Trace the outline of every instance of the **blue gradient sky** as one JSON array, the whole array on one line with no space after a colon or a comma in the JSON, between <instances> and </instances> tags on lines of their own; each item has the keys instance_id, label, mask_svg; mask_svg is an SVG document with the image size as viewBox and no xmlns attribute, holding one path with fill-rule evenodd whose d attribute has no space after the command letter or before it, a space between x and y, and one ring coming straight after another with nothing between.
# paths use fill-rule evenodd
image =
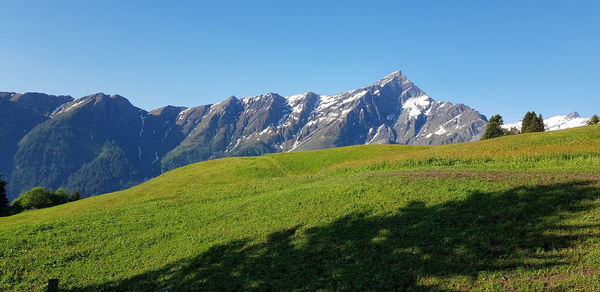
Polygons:
<instances>
[{"instance_id":1,"label":"blue gradient sky","mask_svg":"<svg viewBox=\"0 0 600 292\"><path fill-rule=\"evenodd\" d=\"M434 99L464 103L488 115L502 113L507 121L519 119L527 110L535 110L547 116L577 111L586 116L600 112L600 1L282 1L10 1L0 0L0 91L35 91L79 97L96 92L117 93L127 97L134 104L145 109L153 109L168 104L191 106L217 102L231 95L242 97L271 92L289 95L307 91L329 94L369 85L392 71L401 70Z\"/></svg>"}]
</instances>

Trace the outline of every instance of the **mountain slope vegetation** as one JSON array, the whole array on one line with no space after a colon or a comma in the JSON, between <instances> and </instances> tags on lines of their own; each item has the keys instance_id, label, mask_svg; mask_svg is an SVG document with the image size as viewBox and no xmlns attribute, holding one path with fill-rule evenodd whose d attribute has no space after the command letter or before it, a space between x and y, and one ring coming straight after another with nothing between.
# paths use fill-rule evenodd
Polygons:
<instances>
[{"instance_id":1,"label":"mountain slope vegetation","mask_svg":"<svg viewBox=\"0 0 600 292\"><path fill-rule=\"evenodd\" d=\"M72 100L71 96L56 96L37 93L25 93L21 94L0 92L0 172L6 176L10 176L13 166L13 160L18 148L19 141L30 131L36 126L47 120L49 116L56 107Z\"/></svg>"},{"instance_id":2,"label":"mountain slope vegetation","mask_svg":"<svg viewBox=\"0 0 600 292\"><path fill-rule=\"evenodd\" d=\"M218 159L181 167L129 189L45 209L30 211L0 219L0 291L42 290L48 278L58 278L65 291L157 291L169 287L174 291L273 290L435 290L452 291L475 290L600 290L600 125L567 130L510 136L477 142L439 146L370 145L313 151Z\"/></svg>"}]
</instances>

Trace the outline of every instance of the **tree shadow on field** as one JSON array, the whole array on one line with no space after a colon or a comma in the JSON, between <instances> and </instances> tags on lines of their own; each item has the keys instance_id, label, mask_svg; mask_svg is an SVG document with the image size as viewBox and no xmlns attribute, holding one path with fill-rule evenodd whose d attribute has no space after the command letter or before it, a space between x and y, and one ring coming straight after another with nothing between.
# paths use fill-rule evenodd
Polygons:
<instances>
[{"instance_id":1,"label":"tree shadow on field","mask_svg":"<svg viewBox=\"0 0 600 292\"><path fill-rule=\"evenodd\" d=\"M377 216L366 213L351 214L328 225L301 231L297 227L272 233L266 242L260 244L240 241L214 247L197 257L173 263L163 268L120 281L74 289L70 291L157 291L168 286L174 291L304 290L311 291L320 289L333 290L435 290L436 287L420 285L418 279L422 277L475 276L481 272L501 272L518 268L531 269L565 264L566 259L543 251L568 248L592 235L583 235L579 230L590 226L562 226L559 222L567 217L594 207L592 200L600 198L600 190L590 182L569 183L517 188L498 193L473 193L466 200L454 201L428 207L422 202L415 201L390 216Z\"/></svg>"}]
</instances>

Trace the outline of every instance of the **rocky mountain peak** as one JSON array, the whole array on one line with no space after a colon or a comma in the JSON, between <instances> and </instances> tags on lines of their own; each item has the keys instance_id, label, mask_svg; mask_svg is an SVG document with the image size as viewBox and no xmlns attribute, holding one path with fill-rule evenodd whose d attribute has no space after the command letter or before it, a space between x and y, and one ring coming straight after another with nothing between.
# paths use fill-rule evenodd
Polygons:
<instances>
[{"instance_id":1,"label":"rocky mountain peak","mask_svg":"<svg viewBox=\"0 0 600 292\"><path fill-rule=\"evenodd\" d=\"M372 85L383 87L389 84L403 85L404 84L408 82L410 82L406 76L400 71L395 71L381 79Z\"/></svg>"},{"instance_id":2,"label":"rocky mountain peak","mask_svg":"<svg viewBox=\"0 0 600 292\"><path fill-rule=\"evenodd\" d=\"M93 94L82 97L63 104L56 108L50 117L53 118L69 113L73 113L85 108L95 112L112 110L116 113L122 113L132 111L137 112L141 110L132 105L127 98L116 94L112 95L108 95L101 92L99 93Z\"/></svg>"}]
</instances>

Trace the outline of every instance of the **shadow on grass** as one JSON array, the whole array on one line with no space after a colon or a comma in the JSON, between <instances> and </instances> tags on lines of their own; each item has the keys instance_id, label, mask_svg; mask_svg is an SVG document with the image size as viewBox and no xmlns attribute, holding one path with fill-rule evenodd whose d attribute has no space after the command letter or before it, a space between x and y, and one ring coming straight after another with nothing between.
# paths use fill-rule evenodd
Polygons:
<instances>
[{"instance_id":1,"label":"shadow on grass","mask_svg":"<svg viewBox=\"0 0 600 292\"><path fill-rule=\"evenodd\" d=\"M585 239L586 235L578 234L578 230L589 226L560 226L561 219L593 207L591 200L600 197L600 190L588 182L579 182L518 188L498 193L473 193L467 200L454 201L428 207L422 202L413 202L390 216L376 216L366 213L352 214L327 225L300 232L297 227L272 233L266 242L260 244L240 241L214 247L197 257L176 262L159 270L149 272L121 281L75 289L71 291L156 291L160 288L171 287L172 291L277 290L430 290L436 288L418 284L419 277L474 276L483 271L498 272L519 268L532 269L564 264L566 259L543 251L568 248Z\"/></svg>"}]
</instances>

